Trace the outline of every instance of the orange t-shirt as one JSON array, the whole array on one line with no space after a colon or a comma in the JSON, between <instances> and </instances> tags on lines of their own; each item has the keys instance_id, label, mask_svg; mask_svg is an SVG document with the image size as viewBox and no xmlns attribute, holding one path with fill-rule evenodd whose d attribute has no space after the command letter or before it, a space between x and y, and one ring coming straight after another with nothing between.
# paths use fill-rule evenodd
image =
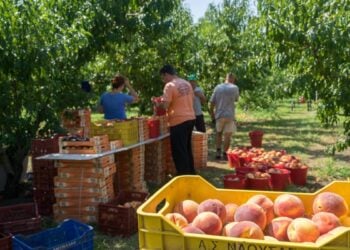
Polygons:
<instances>
[{"instance_id":1,"label":"orange t-shirt","mask_svg":"<svg viewBox=\"0 0 350 250\"><path fill-rule=\"evenodd\" d=\"M163 92L163 97L165 101L169 103L167 111L169 123L169 126L175 126L189 120L195 120L195 115L193 107L193 103L194 95L192 87L189 82L188 82L183 79L179 78L175 78L170 82L166 83Z\"/></svg>"}]
</instances>

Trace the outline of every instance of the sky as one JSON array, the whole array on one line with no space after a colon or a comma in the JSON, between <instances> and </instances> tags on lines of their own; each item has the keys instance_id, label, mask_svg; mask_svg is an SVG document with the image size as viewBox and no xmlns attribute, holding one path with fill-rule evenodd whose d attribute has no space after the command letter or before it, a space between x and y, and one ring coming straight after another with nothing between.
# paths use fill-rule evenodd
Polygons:
<instances>
[{"instance_id":1,"label":"sky","mask_svg":"<svg viewBox=\"0 0 350 250\"><path fill-rule=\"evenodd\" d=\"M216 5L222 2L222 0L184 0L184 5L190 9L191 10L194 22L197 22L199 18L203 17L205 12L207 8L210 3L214 3Z\"/></svg>"}]
</instances>

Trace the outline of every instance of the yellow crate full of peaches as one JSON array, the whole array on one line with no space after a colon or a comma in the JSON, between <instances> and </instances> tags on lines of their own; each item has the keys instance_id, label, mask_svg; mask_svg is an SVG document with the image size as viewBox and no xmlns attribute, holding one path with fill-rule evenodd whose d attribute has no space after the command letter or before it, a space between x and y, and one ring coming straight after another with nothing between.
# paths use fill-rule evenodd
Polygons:
<instances>
[{"instance_id":1,"label":"yellow crate full of peaches","mask_svg":"<svg viewBox=\"0 0 350 250\"><path fill-rule=\"evenodd\" d=\"M184 176L175 178L150 197L138 210L139 220L139 242L141 249L231 249L248 250L252 249L299 250L313 249L324 250L340 250L350 249L350 224L349 209L350 197L347 191L350 187L350 182L342 181L334 182L314 193L295 193L263 191L237 190L218 189L199 176Z\"/></svg>"}]
</instances>

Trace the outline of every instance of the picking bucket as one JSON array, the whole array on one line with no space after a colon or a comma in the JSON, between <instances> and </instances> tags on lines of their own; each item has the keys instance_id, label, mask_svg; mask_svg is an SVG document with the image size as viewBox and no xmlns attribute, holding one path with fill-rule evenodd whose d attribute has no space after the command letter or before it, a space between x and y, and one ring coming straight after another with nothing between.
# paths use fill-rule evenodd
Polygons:
<instances>
[{"instance_id":1,"label":"picking bucket","mask_svg":"<svg viewBox=\"0 0 350 250\"><path fill-rule=\"evenodd\" d=\"M249 132L249 135L252 148L253 147L262 147L262 141L264 132L260 130L257 130Z\"/></svg>"},{"instance_id":2,"label":"picking bucket","mask_svg":"<svg viewBox=\"0 0 350 250\"><path fill-rule=\"evenodd\" d=\"M246 186L248 189L255 190L271 190L272 188L271 182L271 178L247 178L246 181Z\"/></svg>"},{"instance_id":3,"label":"picking bucket","mask_svg":"<svg viewBox=\"0 0 350 250\"><path fill-rule=\"evenodd\" d=\"M296 185L303 186L306 184L308 168L306 167L302 168L285 168L288 169L290 171L290 175L292 183Z\"/></svg>"},{"instance_id":4,"label":"picking bucket","mask_svg":"<svg viewBox=\"0 0 350 250\"><path fill-rule=\"evenodd\" d=\"M241 167L240 159L238 155L238 154L230 152L227 152L226 155L227 155L228 163L231 168L237 168Z\"/></svg>"},{"instance_id":5,"label":"picking bucket","mask_svg":"<svg viewBox=\"0 0 350 250\"><path fill-rule=\"evenodd\" d=\"M158 106L158 103L161 103L163 99L162 97L154 97L150 100L152 101L154 105L153 106L154 114L158 116L162 116L166 114L166 109L162 108L163 107Z\"/></svg>"},{"instance_id":6,"label":"picking bucket","mask_svg":"<svg viewBox=\"0 0 350 250\"><path fill-rule=\"evenodd\" d=\"M276 172L270 171L269 172L271 179L272 189L275 190L281 190L279 191L285 190L288 185L291 184L290 171L286 169L275 169L277 170Z\"/></svg>"},{"instance_id":7,"label":"picking bucket","mask_svg":"<svg viewBox=\"0 0 350 250\"><path fill-rule=\"evenodd\" d=\"M256 168L252 167L237 167L239 168L235 168L236 174L242 176L244 176L245 178L246 174L251 173L253 173L257 171Z\"/></svg>"},{"instance_id":8,"label":"picking bucket","mask_svg":"<svg viewBox=\"0 0 350 250\"><path fill-rule=\"evenodd\" d=\"M246 180L244 176L242 176L235 174L228 174L223 177L224 188L235 189L245 189Z\"/></svg>"},{"instance_id":9,"label":"picking bucket","mask_svg":"<svg viewBox=\"0 0 350 250\"><path fill-rule=\"evenodd\" d=\"M149 130L149 137L151 138L155 138L160 136L160 120L158 119L149 119L147 122Z\"/></svg>"},{"instance_id":10,"label":"picking bucket","mask_svg":"<svg viewBox=\"0 0 350 250\"><path fill-rule=\"evenodd\" d=\"M155 115L160 116L162 116L166 114L166 110L163 108L154 106L154 111Z\"/></svg>"}]
</instances>

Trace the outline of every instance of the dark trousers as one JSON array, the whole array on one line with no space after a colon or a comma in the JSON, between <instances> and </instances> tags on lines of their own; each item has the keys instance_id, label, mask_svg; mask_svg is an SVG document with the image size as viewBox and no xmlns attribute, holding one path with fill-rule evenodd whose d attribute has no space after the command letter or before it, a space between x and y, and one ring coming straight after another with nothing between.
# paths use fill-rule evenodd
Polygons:
<instances>
[{"instance_id":1,"label":"dark trousers","mask_svg":"<svg viewBox=\"0 0 350 250\"><path fill-rule=\"evenodd\" d=\"M204 116L202 115L198 115L197 117L196 115L195 126L195 127L197 131L205 133L206 131L205 123L204 118Z\"/></svg>"},{"instance_id":2,"label":"dark trousers","mask_svg":"<svg viewBox=\"0 0 350 250\"><path fill-rule=\"evenodd\" d=\"M177 172L177 175L195 174L194 163L192 151L191 141L192 137L192 131L194 126L195 120L190 120L182 123L178 125L170 127L170 139L172 152L172 156L174 161Z\"/></svg>"}]
</instances>

